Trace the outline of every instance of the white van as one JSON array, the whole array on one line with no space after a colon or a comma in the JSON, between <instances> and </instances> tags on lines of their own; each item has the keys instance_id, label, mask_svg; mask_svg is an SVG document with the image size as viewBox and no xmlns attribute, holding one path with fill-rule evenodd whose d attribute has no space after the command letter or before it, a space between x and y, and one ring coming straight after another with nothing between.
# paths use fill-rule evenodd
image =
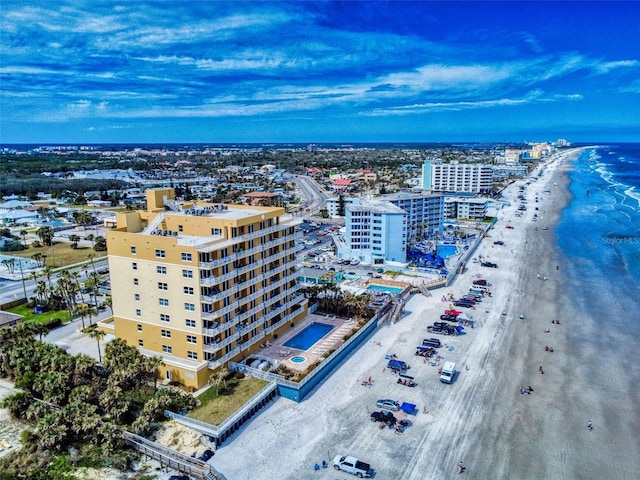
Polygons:
<instances>
[{"instance_id":1,"label":"white van","mask_svg":"<svg viewBox=\"0 0 640 480\"><path fill-rule=\"evenodd\" d=\"M491 290L488 288L490 287L479 285L473 285L470 287L470 291L482 293L486 293Z\"/></svg>"},{"instance_id":2,"label":"white van","mask_svg":"<svg viewBox=\"0 0 640 480\"><path fill-rule=\"evenodd\" d=\"M456 370L456 364L453 362L446 362L442 368L440 378L440 382L446 383L450 384L454 377Z\"/></svg>"}]
</instances>

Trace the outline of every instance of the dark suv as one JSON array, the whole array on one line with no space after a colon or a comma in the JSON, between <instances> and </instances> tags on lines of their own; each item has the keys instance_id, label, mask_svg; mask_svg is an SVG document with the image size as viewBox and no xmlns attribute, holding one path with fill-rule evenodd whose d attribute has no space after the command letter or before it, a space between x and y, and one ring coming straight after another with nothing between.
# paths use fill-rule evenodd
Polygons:
<instances>
[{"instance_id":1,"label":"dark suv","mask_svg":"<svg viewBox=\"0 0 640 480\"><path fill-rule=\"evenodd\" d=\"M387 424L391 424L392 425L396 423L396 419L394 415L390 412L386 411L374 411L370 416L370 420L373 422L383 422Z\"/></svg>"}]
</instances>

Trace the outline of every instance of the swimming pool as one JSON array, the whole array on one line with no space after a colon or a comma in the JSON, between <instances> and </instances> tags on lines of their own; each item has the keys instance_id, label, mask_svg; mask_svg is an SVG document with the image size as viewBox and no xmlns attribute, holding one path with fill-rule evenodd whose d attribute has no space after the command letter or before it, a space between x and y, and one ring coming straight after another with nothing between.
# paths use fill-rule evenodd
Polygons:
<instances>
[{"instance_id":1,"label":"swimming pool","mask_svg":"<svg viewBox=\"0 0 640 480\"><path fill-rule=\"evenodd\" d=\"M296 335L283 344L287 347L303 350L307 350L325 336L334 328L332 325L315 322L306 327Z\"/></svg>"},{"instance_id":2,"label":"swimming pool","mask_svg":"<svg viewBox=\"0 0 640 480\"><path fill-rule=\"evenodd\" d=\"M367 290L386 292L390 293L397 294L401 293L403 290L403 288L387 286L374 284L372 284L367 287Z\"/></svg>"},{"instance_id":3,"label":"swimming pool","mask_svg":"<svg viewBox=\"0 0 640 480\"><path fill-rule=\"evenodd\" d=\"M457 247L454 245L438 245L437 248L437 254L444 259L456 254L457 252Z\"/></svg>"}]
</instances>

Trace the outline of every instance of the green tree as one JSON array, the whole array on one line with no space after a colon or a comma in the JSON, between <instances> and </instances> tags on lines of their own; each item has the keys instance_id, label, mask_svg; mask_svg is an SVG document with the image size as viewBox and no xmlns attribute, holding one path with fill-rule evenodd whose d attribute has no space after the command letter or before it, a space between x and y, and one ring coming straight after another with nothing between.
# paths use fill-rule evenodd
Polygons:
<instances>
[{"instance_id":1,"label":"green tree","mask_svg":"<svg viewBox=\"0 0 640 480\"><path fill-rule=\"evenodd\" d=\"M71 234L73 235L69 235L69 239L71 242L71 248L76 249L77 249L78 245L78 243L80 240L80 236L79 236L75 234Z\"/></svg>"},{"instance_id":2,"label":"green tree","mask_svg":"<svg viewBox=\"0 0 640 480\"><path fill-rule=\"evenodd\" d=\"M88 337L96 339L97 343L99 360L99 363L102 363L102 357L101 353L100 342L104 337L107 334L103 331L99 330L99 328L96 328L92 330L88 333Z\"/></svg>"},{"instance_id":3,"label":"green tree","mask_svg":"<svg viewBox=\"0 0 640 480\"><path fill-rule=\"evenodd\" d=\"M36 230L36 234L40 239L42 243L46 246L52 246L54 233L53 228L49 226L42 226Z\"/></svg>"},{"instance_id":4,"label":"green tree","mask_svg":"<svg viewBox=\"0 0 640 480\"><path fill-rule=\"evenodd\" d=\"M96 251L106 251L107 249L107 243L105 238L101 236L96 236L93 248Z\"/></svg>"}]
</instances>

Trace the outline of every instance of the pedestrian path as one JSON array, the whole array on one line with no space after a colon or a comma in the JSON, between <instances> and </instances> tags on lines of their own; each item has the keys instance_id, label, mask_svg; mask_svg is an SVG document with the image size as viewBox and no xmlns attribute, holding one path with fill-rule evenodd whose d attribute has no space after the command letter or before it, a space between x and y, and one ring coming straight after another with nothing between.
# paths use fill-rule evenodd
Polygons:
<instances>
[{"instance_id":1,"label":"pedestrian path","mask_svg":"<svg viewBox=\"0 0 640 480\"><path fill-rule=\"evenodd\" d=\"M348 321L340 326L315 346L311 353L318 356L321 356L330 350L347 334L354 328L354 324Z\"/></svg>"}]
</instances>

